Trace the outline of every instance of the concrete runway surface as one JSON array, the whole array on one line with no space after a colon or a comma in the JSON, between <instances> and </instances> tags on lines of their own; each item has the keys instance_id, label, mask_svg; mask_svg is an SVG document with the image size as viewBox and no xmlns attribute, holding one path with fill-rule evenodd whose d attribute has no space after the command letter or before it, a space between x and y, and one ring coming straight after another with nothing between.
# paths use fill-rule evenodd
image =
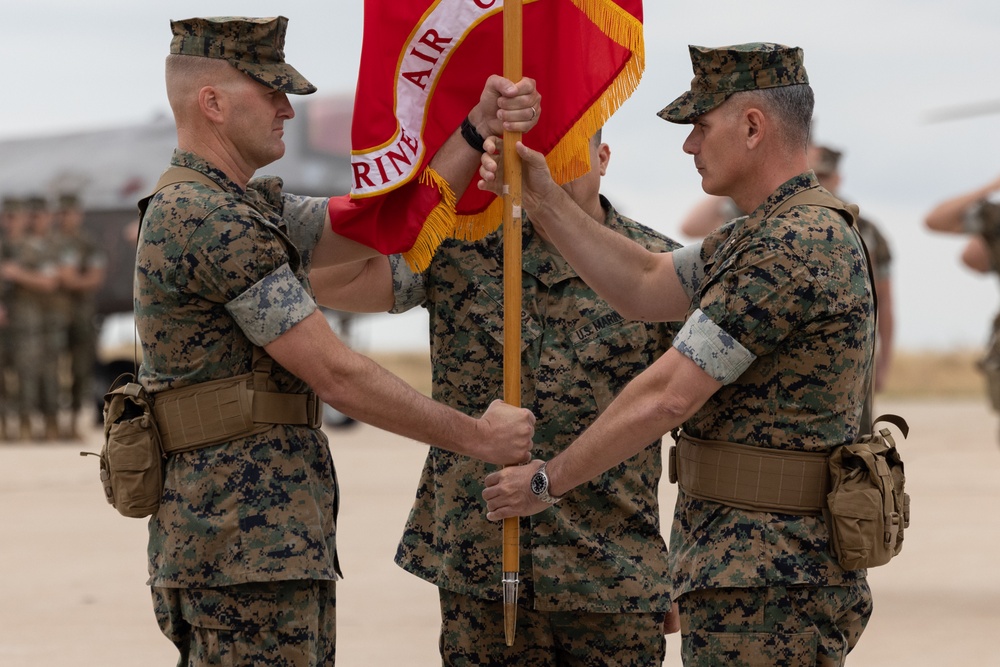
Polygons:
<instances>
[{"instance_id":1,"label":"concrete runway surface","mask_svg":"<svg viewBox=\"0 0 1000 667\"><path fill-rule=\"evenodd\" d=\"M97 459L76 454L82 449L99 450L101 435L95 428L84 443L0 445L0 667L129 667L176 664L176 652L156 627L146 585L146 521L123 518L104 502L97 476ZM982 400L882 400L877 409L906 417L912 434L900 447L907 467L907 489L912 499L912 520L901 555L887 566L869 572L875 596L875 616L848 662L852 667L932 665L999 665L994 637L1000 629L1000 461L996 418ZM415 491L425 447L363 425L329 433L343 494L338 548L346 578L338 584L338 664L342 667L394 666L427 667L440 664L437 652L438 606L436 588L398 569L391 560ZM678 635L669 636L665 666L680 665ZM661 495L667 529L675 490L664 480Z\"/></svg>"}]
</instances>

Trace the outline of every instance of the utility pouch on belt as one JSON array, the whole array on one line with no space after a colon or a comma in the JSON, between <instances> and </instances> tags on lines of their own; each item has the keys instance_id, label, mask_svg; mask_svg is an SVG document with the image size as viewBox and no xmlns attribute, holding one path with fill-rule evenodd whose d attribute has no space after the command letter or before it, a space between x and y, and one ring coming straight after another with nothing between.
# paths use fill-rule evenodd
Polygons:
<instances>
[{"instance_id":1,"label":"utility pouch on belt","mask_svg":"<svg viewBox=\"0 0 1000 667\"><path fill-rule=\"evenodd\" d=\"M905 477L903 464L889 429L884 428L875 433L861 436L853 443L838 447L831 453L829 463L831 489L828 497L826 517L831 536L831 546L841 566L848 570L859 569L884 565L902 549L904 529L909 526L910 498L904 490ZM897 415L883 415L874 420L875 424L884 421L898 426L904 438L908 435L908 424Z\"/></svg>"},{"instance_id":2,"label":"utility pouch on belt","mask_svg":"<svg viewBox=\"0 0 1000 667\"><path fill-rule=\"evenodd\" d=\"M131 518L142 518L155 513L158 508L163 487L163 454L149 396L131 373L126 373L116 378L104 398L104 429L105 441L100 454L100 476L107 501L122 515ZM80 452L86 456L90 452Z\"/></svg>"},{"instance_id":3,"label":"utility pouch on belt","mask_svg":"<svg viewBox=\"0 0 1000 667\"><path fill-rule=\"evenodd\" d=\"M105 444L100 455L102 482L107 500L124 516L141 518L157 512L163 488L163 459L169 455L219 444L265 431L276 424L302 425L317 430L322 424L322 405L314 392L303 394L272 391L273 383L269 378L274 361L260 349L255 347L252 372L238 376L200 383L148 395L132 374L124 374L114 382L105 397Z\"/></svg>"}]
</instances>

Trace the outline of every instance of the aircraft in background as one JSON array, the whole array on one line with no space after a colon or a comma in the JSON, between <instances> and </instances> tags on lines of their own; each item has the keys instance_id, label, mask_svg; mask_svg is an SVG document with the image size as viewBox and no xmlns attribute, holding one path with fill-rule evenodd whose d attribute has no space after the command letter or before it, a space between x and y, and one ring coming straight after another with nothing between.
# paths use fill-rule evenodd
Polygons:
<instances>
[{"instance_id":1,"label":"aircraft in background","mask_svg":"<svg viewBox=\"0 0 1000 667\"><path fill-rule=\"evenodd\" d=\"M62 193L78 194L85 210L84 226L107 252L107 278L97 297L99 322L99 367L96 374L95 396L99 402L110 383L122 372L132 372L136 357L132 309L132 286L138 224L137 200L149 193L166 167L176 143L175 126L171 117L163 116L144 123L129 126L14 139L0 140L0 197L42 195L53 201ZM292 101L297 117L285 125L285 156L258 173L283 177L286 191L309 196L342 195L350 190L350 132L354 99L349 95L332 96L312 96ZM325 312L335 331L349 344L355 314L338 311ZM325 415L328 425L350 424L350 419L331 409Z\"/></svg>"}]
</instances>

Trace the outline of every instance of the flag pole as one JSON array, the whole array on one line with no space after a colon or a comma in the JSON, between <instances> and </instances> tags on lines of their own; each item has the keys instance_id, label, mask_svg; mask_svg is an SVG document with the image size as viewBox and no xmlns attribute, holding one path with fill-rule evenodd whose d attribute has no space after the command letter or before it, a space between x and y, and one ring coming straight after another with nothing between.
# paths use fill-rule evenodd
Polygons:
<instances>
[{"instance_id":1,"label":"flag pole","mask_svg":"<svg viewBox=\"0 0 1000 667\"><path fill-rule=\"evenodd\" d=\"M521 161L514 144L521 139L521 133L504 130L503 136L503 164L504 310L504 347L503 360L504 382L504 401L520 408L521 394L521 372L522 250L521 213ZM515 638L517 600L519 577L519 517L510 517L503 520L502 580L504 601L504 627L506 646L512 646ZM522 0L503 0L503 76L509 80L516 82L522 78Z\"/></svg>"}]
</instances>

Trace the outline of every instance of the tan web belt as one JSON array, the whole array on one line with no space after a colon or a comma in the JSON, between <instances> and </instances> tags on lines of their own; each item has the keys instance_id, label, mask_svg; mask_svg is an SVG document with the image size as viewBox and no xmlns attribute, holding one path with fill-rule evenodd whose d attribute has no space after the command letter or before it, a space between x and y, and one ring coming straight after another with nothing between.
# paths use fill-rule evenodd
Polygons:
<instances>
[{"instance_id":1,"label":"tan web belt","mask_svg":"<svg viewBox=\"0 0 1000 667\"><path fill-rule=\"evenodd\" d=\"M669 478L672 483L676 482L687 495L747 510L804 515L820 514L826 506L826 499L829 489L828 456L824 453L782 451L726 442L700 440L680 433L677 445L671 447L669 454Z\"/></svg>"},{"instance_id":2,"label":"tan web belt","mask_svg":"<svg viewBox=\"0 0 1000 667\"><path fill-rule=\"evenodd\" d=\"M305 394L258 391L253 389L253 372L243 375L201 383L178 389L159 392L154 396L153 409L164 453L169 454L197 449L262 432L276 424L300 425L315 429L321 426L322 405L315 393L311 392Z\"/></svg>"}]
</instances>

